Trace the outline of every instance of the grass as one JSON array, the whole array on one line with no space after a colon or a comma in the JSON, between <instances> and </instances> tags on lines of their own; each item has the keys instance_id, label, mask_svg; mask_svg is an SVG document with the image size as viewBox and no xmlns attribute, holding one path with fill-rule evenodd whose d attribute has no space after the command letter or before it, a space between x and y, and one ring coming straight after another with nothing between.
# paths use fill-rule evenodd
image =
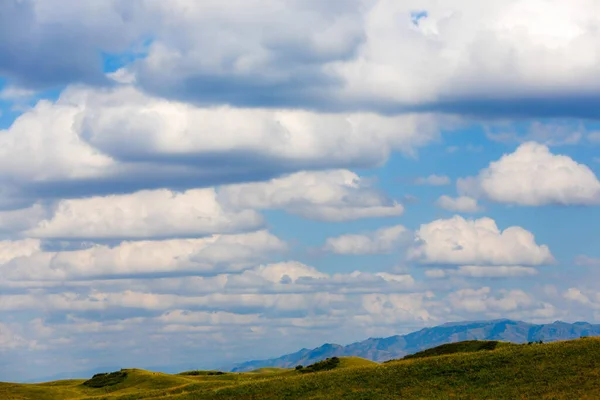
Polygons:
<instances>
[{"instance_id":1,"label":"grass","mask_svg":"<svg viewBox=\"0 0 600 400\"><path fill-rule=\"evenodd\" d=\"M253 374L267 374L280 373L289 371L288 369L275 367L264 367L266 368L261 368L251 371L250 371L246 373Z\"/></svg>"},{"instance_id":2,"label":"grass","mask_svg":"<svg viewBox=\"0 0 600 400\"><path fill-rule=\"evenodd\" d=\"M340 363L338 368L349 368L358 367L375 366L380 364L373 361L358 357L340 357Z\"/></svg>"},{"instance_id":3,"label":"grass","mask_svg":"<svg viewBox=\"0 0 600 400\"><path fill-rule=\"evenodd\" d=\"M494 345L473 341L441 346L406 359L379 364L357 358L340 358L332 370L309 373L302 373L293 369L265 369L248 373L228 373L220 375L201 373L190 375L171 375L139 370L123 370L128 374L122 382L99 388L83 386L84 380L59 381L42 384L18 384L0 383L0 400L66 400L70 399L109 400L167 399L171 400L222 399L468 399L600 399L600 338L588 338L579 340L531 345L510 345L499 342Z\"/></svg>"}]
</instances>

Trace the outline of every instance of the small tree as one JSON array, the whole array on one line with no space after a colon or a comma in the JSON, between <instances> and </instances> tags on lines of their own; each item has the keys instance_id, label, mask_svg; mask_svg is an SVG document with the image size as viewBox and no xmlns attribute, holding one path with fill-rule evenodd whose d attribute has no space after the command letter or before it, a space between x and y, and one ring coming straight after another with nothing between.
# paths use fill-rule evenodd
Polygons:
<instances>
[{"instance_id":1,"label":"small tree","mask_svg":"<svg viewBox=\"0 0 600 400\"><path fill-rule=\"evenodd\" d=\"M295 370L302 370L303 368L303 366L301 365L297 365L295 368Z\"/></svg>"}]
</instances>

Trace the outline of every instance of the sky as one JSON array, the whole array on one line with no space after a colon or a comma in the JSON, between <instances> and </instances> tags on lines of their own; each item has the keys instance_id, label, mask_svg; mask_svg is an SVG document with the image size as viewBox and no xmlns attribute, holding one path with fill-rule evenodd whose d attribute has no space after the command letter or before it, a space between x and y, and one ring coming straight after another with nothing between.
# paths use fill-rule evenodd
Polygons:
<instances>
[{"instance_id":1,"label":"sky","mask_svg":"<svg viewBox=\"0 0 600 400\"><path fill-rule=\"evenodd\" d=\"M600 324L600 74L600 3L594 0L330 0L169 0L0 0L0 381L19 381L104 368L218 368L235 362L273 357L329 342L344 343L405 333L451 321L509 318L533 323L586 321Z\"/></svg>"}]
</instances>

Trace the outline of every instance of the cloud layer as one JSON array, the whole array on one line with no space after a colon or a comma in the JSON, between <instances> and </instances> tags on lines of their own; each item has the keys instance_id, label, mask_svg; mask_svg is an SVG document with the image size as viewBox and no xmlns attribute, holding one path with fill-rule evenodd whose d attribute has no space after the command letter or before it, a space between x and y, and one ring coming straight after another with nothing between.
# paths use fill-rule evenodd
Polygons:
<instances>
[{"instance_id":1,"label":"cloud layer","mask_svg":"<svg viewBox=\"0 0 600 400\"><path fill-rule=\"evenodd\" d=\"M17 85L33 87L46 87L62 83L83 82L99 85L106 84L99 52L104 51L118 68L121 64L138 84L149 92L202 104L233 104L237 106L273 106L277 104L307 108L393 110L442 110L467 114L542 115L554 114L597 117L598 88L596 84L598 56L595 45L600 38L593 28L598 22L598 5L592 0L578 0L570 2L531 0L490 1L482 6L470 0L451 0L442 4L432 0L422 2L381 0L367 3L357 0L322 5L264 0L254 3L236 2L233 8L212 1L202 5L179 0L170 3L148 2L134 5L116 0L97 7L70 0L62 0L51 7L43 0L10 1L4 6L1 54L14 54L0 58L0 72ZM71 10L61 14L54 9ZM420 18L414 17L416 11L421 11Z\"/></svg>"},{"instance_id":2,"label":"cloud layer","mask_svg":"<svg viewBox=\"0 0 600 400\"><path fill-rule=\"evenodd\" d=\"M179 190L233 183L259 181L299 171L378 166L385 162L393 150L412 156L418 148L439 138L441 119L430 115L383 116L369 113L330 114L300 110L278 109L243 109L228 107L200 107L146 95L131 87L108 89L72 87L65 90L55 102L41 100L34 107L20 115L6 130L0 130L0 189L6 198L0 203L10 207L37 199L102 195L115 192L128 193L145 189L171 188Z\"/></svg>"},{"instance_id":3,"label":"cloud layer","mask_svg":"<svg viewBox=\"0 0 600 400\"><path fill-rule=\"evenodd\" d=\"M84 279L144 275L208 275L241 270L268 256L286 249L286 244L264 230L251 233L236 235L215 235L202 239L174 239L158 241L145 241L121 242L118 246L94 245L86 249L67 251L44 251L41 246L39 240L9 241L0 242L4 255L0 268L1 278L15 281L24 280L32 281Z\"/></svg>"}]
</instances>

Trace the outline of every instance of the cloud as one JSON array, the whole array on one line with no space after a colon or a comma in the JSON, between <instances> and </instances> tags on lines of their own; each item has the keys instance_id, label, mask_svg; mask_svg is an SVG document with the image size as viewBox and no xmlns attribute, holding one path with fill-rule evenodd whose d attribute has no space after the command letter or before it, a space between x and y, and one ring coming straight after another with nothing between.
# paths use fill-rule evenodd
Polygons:
<instances>
[{"instance_id":1,"label":"cloud","mask_svg":"<svg viewBox=\"0 0 600 400\"><path fill-rule=\"evenodd\" d=\"M377 217L392 217L401 215L404 210L402 205L390 199L370 186L367 181L347 169L316 172L301 172L265 182L231 185L221 188L218 193L218 199L222 204L237 209L282 209L290 213L314 220L334 222Z\"/></svg>"},{"instance_id":2,"label":"cloud","mask_svg":"<svg viewBox=\"0 0 600 400\"><path fill-rule=\"evenodd\" d=\"M575 0L569 3L513 0L508 1L492 0L484 7L467 0L409 2L375 1L366 6L360 1L335 2L327 5L263 0L253 3L237 1L233 8L214 1L200 4L183 0L137 4L117 1L94 7L86 3L63 0L51 7L42 2L12 0L6 5L0 25L1 53L13 56L0 58L0 73L14 83L29 86L45 86L71 82L105 83L100 52L118 61L145 91L200 104L346 110L366 109L382 111L437 110L468 115L572 116L597 117L599 85L593 84L599 57L594 50L599 36L593 28L599 21L599 6L592 0ZM416 7L428 13L416 22L412 16ZM144 43L142 52L135 48ZM70 10L60 14L56 9Z\"/></svg>"},{"instance_id":3,"label":"cloud","mask_svg":"<svg viewBox=\"0 0 600 400\"><path fill-rule=\"evenodd\" d=\"M332 6L297 9L296 3L288 3L283 10L270 1L260 2L260 19L240 4L235 15L216 5L209 9L157 5L168 33L177 26L179 36L188 40L168 41L159 35L149 49L149 56L133 66L141 85L162 95L183 98L199 102L231 102L235 104L285 104L299 106L311 104L332 108L370 107L383 110L434 109L468 114L553 115L597 116L598 87L589 84L595 77L594 67L598 61L594 48L599 34L591 28L598 22L598 6L592 0L579 0L569 3L512 0L488 2L486 7L474 5L472 1L455 0L442 3L426 1L417 5L428 14L415 23L411 18L416 5L409 2L377 1L364 8L359 2L336 3ZM217 29L228 34L209 41L197 33L200 26L205 32Z\"/></svg>"},{"instance_id":4,"label":"cloud","mask_svg":"<svg viewBox=\"0 0 600 400\"><path fill-rule=\"evenodd\" d=\"M449 177L432 174L426 177L420 177L415 180L415 184L419 185L423 185L440 186L447 185L451 183L451 181Z\"/></svg>"},{"instance_id":5,"label":"cloud","mask_svg":"<svg viewBox=\"0 0 600 400\"><path fill-rule=\"evenodd\" d=\"M0 323L0 352L12 349L27 347L30 343L21 336L19 334L15 333L13 329L7 324Z\"/></svg>"},{"instance_id":6,"label":"cloud","mask_svg":"<svg viewBox=\"0 0 600 400\"><path fill-rule=\"evenodd\" d=\"M228 107L199 107L149 96L129 86L110 89L97 89L75 86L66 89L55 102L41 100L33 108L19 116L9 128L0 131L0 189L14 199L77 197L115 193L129 193L145 189L169 188L179 190L232 183L265 180L287 173L308 170L355 167L371 167L383 164L393 150L414 156L416 149L438 138L440 121L433 115L381 116L369 113L329 114L300 110L278 109L244 109Z\"/></svg>"},{"instance_id":7,"label":"cloud","mask_svg":"<svg viewBox=\"0 0 600 400\"><path fill-rule=\"evenodd\" d=\"M337 254L350 254L354 255L365 254L381 254L390 253L398 250L410 240L410 233L404 226L398 225L396 226L381 228L376 231L364 234L349 234L336 237L328 238L323 248L324 251L331 252Z\"/></svg>"},{"instance_id":8,"label":"cloud","mask_svg":"<svg viewBox=\"0 0 600 400\"><path fill-rule=\"evenodd\" d=\"M483 287L479 289L465 289L454 292L448 295L448 300L455 309L464 310L468 312L484 312L488 311L504 313L521 309L528 308L534 304L533 298L522 290L500 290L494 294L489 287Z\"/></svg>"},{"instance_id":9,"label":"cloud","mask_svg":"<svg viewBox=\"0 0 600 400\"><path fill-rule=\"evenodd\" d=\"M444 195L437 200L436 205L441 208L450 211L466 213L477 213L483 211L483 208L479 206L476 199L466 196L461 196L454 198Z\"/></svg>"},{"instance_id":10,"label":"cloud","mask_svg":"<svg viewBox=\"0 0 600 400\"><path fill-rule=\"evenodd\" d=\"M497 278L510 277L533 276L538 274L538 270L532 267L510 266L461 266L457 269L431 269L425 271L425 275L430 278L443 278L453 276L476 278Z\"/></svg>"},{"instance_id":11,"label":"cloud","mask_svg":"<svg viewBox=\"0 0 600 400\"><path fill-rule=\"evenodd\" d=\"M403 104L420 104L453 112L477 114L547 115L590 114L597 115L590 106L585 106L585 97L597 104L597 88L586 88L585 79L570 80L567 76L579 67L585 76L592 77L592 58L584 56L583 50L597 41L597 34L584 23L598 20L590 16L577 7L598 7L592 1L582 0L568 5L556 2L520 1L488 1L485 7L474 5L472 1L456 0L442 3L423 2L418 6L427 12L427 16L416 23L398 23L399 15L409 18L409 9L414 4L383 1L375 3L365 16L366 41L355 60L336 65L346 81L345 94L350 97L359 96ZM552 65L546 74L539 74L541 67ZM575 58L565 62L564 57L568 55ZM404 56L411 53L410 63ZM388 53L392 46L397 52ZM550 104L555 101L560 98L559 104Z\"/></svg>"},{"instance_id":12,"label":"cloud","mask_svg":"<svg viewBox=\"0 0 600 400\"><path fill-rule=\"evenodd\" d=\"M424 321L431 321L436 319L428 310L427 307L428 300L435 296L430 291L425 293L403 294L371 294L363 296L362 306L368 315L356 317L361 324L380 323L384 320L409 321L419 320Z\"/></svg>"},{"instance_id":13,"label":"cloud","mask_svg":"<svg viewBox=\"0 0 600 400\"><path fill-rule=\"evenodd\" d=\"M0 310L24 310L39 309L47 312L56 311L77 311L81 312L98 310L123 309L158 311L181 308L197 310L207 310L234 312L243 314L254 313L258 310L265 312L272 310L285 314L300 311L312 310L323 313L330 309L345 308L345 295L320 292L307 294L289 293L265 294L238 294L216 293L203 296L183 296L176 294L157 294L127 290L122 292L93 292L83 295L72 292L42 295L9 295L0 299Z\"/></svg>"},{"instance_id":14,"label":"cloud","mask_svg":"<svg viewBox=\"0 0 600 400\"><path fill-rule=\"evenodd\" d=\"M559 123L545 123L538 121L532 121L529 126L526 134L521 135L513 128L508 128L508 130L495 133L491 131L486 132L486 136L491 140L504 143L514 143L512 142L523 143L533 141L549 146L576 145L585 137L586 131L583 125L579 124L575 126L571 124ZM589 134L588 139L592 136Z\"/></svg>"},{"instance_id":15,"label":"cloud","mask_svg":"<svg viewBox=\"0 0 600 400\"><path fill-rule=\"evenodd\" d=\"M28 229L23 232L26 237L94 240L101 239L139 239L181 237L194 237L219 233L233 233L260 229L264 223L262 216L251 210L232 211L224 209L219 203L214 189L197 189L179 192L162 189L151 191L142 191L125 195L60 200L56 206L45 212L39 211L41 205L35 205L31 209L0 212L0 222L16 221L19 216L31 214ZM28 219L20 221L23 227ZM41 217L37 222L35 216ZM8 226L15 226L15 222Z\"/></svg>"},{"instance_id":16,"label":"cloud","mask_svg":"<svg viewBox=\"0 0 600 400\"><path fill-rule=\"evenodd\" d=\"M583 255L580 255L575 258L575 264L579 266L592 267L600 267L600 258L595 258Z\"/></svg>"},{"instance_id":17,"label":"cloud","mask_svg":"<svg viewBox=\"0 0 600 400\"><path fill-rule=\"evenodd\" d=\"M533 233L515 225L502 231L498 228L494 220L490 218L482 218L474 220L468 220L456 215L450 219L442 219L421 225L417 231L414 245L409 250L407 258L426 264L476 265L480 266L491 265L501 266L524 265L539 265L553 263L554 259L546 245L537 245Z\"/></svg>"},{"instance_id":18,"label":"cloud","mask_svg":"<svg viewBox=\"0 0 600 400\"><path fill-rule=\"evenodd\" d=\"M36 92L34 90L21 88L12 86L8 86L0 90L0 100L13 101L17 102L27 100L34 96Z\"/></svg>"},{"instance_id":19,"label":"cloud","mask_svg":"<svg viewBox=\"0 0 600 400\"><path fill-rule=\"evenodd\" d=\"M115 166L114 160L95 149L78 136L74 130L74 122L81 109L64 104L60 102L53 104L46 100L40 100L34 108L20 115L7 130L0 130L0 178L9 181L47 181L57 179L78 179L96 177Z\"/></svg>"},{"instance_id":20,"label":"cloud","mask_svg":"<svg viewBox=\"0 0 600 400\"><path fill-rule=\"evenodd\" d=\"M294 347L313 347L327 341L333 334L344 342L353 342L357 333L362 337L383 337L399 333L398 329L410 331L452 319L498 318L502 316L547 319L560 315L562 311L551 304L539 302L534 293L519 289L495 291L488 287L463 289L456 291L425 291L408 275L356 272L331 275L295 261L259 265L215 276L173 277L146 279L121 279L108 283L104 281L84 281L60 292L58 287L3 294L0 298L0 313L30 315L24 323L11 329L30 343L36 340L36 347L27 352L15 348L21 357L40 359L59 353L64 354L59 360L80 355L84 351L94 356L94 363L104 364L104 356L113 361L130 362L133 358L139 367L151 367L153 362L139 357L153 347L165 348L185 362L189 361L189 349L202 350L207 358L207 369L223 363L225 353L234 352L241 359L257 358L251 353L246 353L249 347L262 349L273 341L286 341L286 345L276 352L281 354ZM126 342L134 334L139 340ZM346 331L355 332L344 337ZM309 343L302 341L311 336Z\"/></svg>"},{"instance_id":21,"label":"cloud","mask_svg":"<svg viewBox=\"0 0 600 400\"><path fill-rule=\"evenodd\" d=\"M310 304L321 304L317 297L334 301L337 307L346 307L345 296L357 296L373 293L396 293L414 290L415 280L407 274L353 272L340 274L328 274L296 261L290 261L250 266L269 252L281 250L276 243L262 244L256 240L243 242L245 249L233 242L235 238L223 237L210 243L188 243L188 247L172 241L165 243L151 243L156 250L148 254L149 245L124 243L111 252L107 249L90 249L84 252L67 252L50 254L52 261L42 266L42 257L22 257L3 265L0 271L3 284L8 279L20 279L38 290L8 293L0 298L0 311L19 310L31 310L41 306L46 312L69 310L77 312L119 308L133 308L141 310L166 310L176 308L229 311L245 313L254 312L269 313L269 309L274 306L281 311L300 310ZM36 287L34 279L60 281L63 286ZM177 263L170 261L177 244L182 256L175 257ZM240 243L245 238L236 238ZM295 304L285 304L288 300Z\"/></svg>"},{"instance_id":22,"label":"cloud","mask_svg":"<svg viewBox=\"0 0 600 400\"><path fill-rule=\"evenodd\" d=\"M23 0L8 0L3 3L0 18L0 74L21 86L37 88L45 88L77 82L104 84L109 83L102 70L101 50L108 53L127 51L143 33L142 19L137 20L135 24L131 21L134 11L138 7L120 2L108 2L96 5L68 0L61 0L51 4L45 1ZM147 23L151 23L150 15L146 13Z\"/></svg>"},{"instance_id":23,"label":"cloud","mask_svg":"<svg viewBox=\"0 0 600 400\"><path fill-rule=\"evenodd\" d=\"M576 288L570 288L563 293L563 297L567 300L576 302L587 305L593 304L592 303L589 298L578 289Z\"/></svg>"},{"instance_id":24,"label":"cloud","mask_svg":"<svg viewBox=\"0 0 600 400\"><path fill-rule=\"evenodd\" d=\"M566 300L571 303L575 303L578 310L580 310L582 307L593 310L600 310L600 292L592 290L582 290L578 288L572 287L565 290L562 294L562 298ZM593 314L597 316L597 313Z\"/></svg>"},{"instance_id":25,"label":"cloud","mask_svg":"<svg viewBox=\"0 0 600 400\"><path fill-rule=\"evenodd\" d=\"M283 160L297 170L309 167L370 166L384 162L392 149L412 154L416 148L438 138L438 121L431 115L384 116L371 113L325 113L283 108L238 108L229 106L203 107L148 95L132 87L124 86L113 90L97 91L82 89L74 89L63 96L75 106L85 108L79 118L79 134L100 151L122 161L144 161L179 159L201 165L203 160L217 163L221 157L231 154L225 160L227 164L236 163L280 164Z\"/></svg>"},{"instance_id":26,"label":"cloud","mask_svg":"<svg viewBox=\"0 0 600 400\"><path fill-rule=\"evenodd\" d=\"M247 271L246 274L254 273L267 280L274 283L295 283L300 278L325 279L329 275L319 272L316 268L294 261L289 262L278 263L259 266L255 269L251 271Z\"/></svg>"},{"instance_id":27,"label":"cloud","mask_svg":"<svg viewBox=\"0 0 600 400\"><path fill-rule=\"evenodd\" d=\"M16 258L23 257L28 257L40 251L41 251L41 244L39 240L33 239L25 239L23 240L18 240L14 241L8 240L0 241L0 265L4 264Z\"/></svg>"},{"instance_id":28,"label":"cloud","mask_svg":"<svg viewBox=\"0 0 600 400\"><path fill-rule=\"evenodd\" d=\"M573 160L569 156L552 154L547 146L532 142L521 144L514 153L503 155L500 160L490 163L489 167L484 169L475 177L464 178L457 181L459 193L476 197L480 195L496 202L507 203L529 206L538 206L551 204L568 205L593 205L600 204L600 181L588 167Z\"/></svg>"},{"instance_id":29,"label":"cloud","mask_svg":"<svg viewBox=\"0 0 600 400\"><path fill-rule=\"evenodd\" d=\"M234 235L215 235L201 239L176 239L157 241L143 241L123 242L116 246L96 245L86 249L70 251L43 251L38 240L8 241L0 242L4 257L0 266L0 278L7 280L17 281L94 279L112 277L171 275L215 275L226 272L243 270L273 253L285 250L286 246L281 240L265 231Z\"/></svg>"},{"instance_id":30,"label":"cloud","mask_svg":"<svg viewBox=\"0 0 600 400\"><path fill-rule=\"evenodd\" d=\"M361 2L355 0L322 5L312 2L309 7L289 0L285 4L264 0L252 5L241 1L236 2L236 13L218 2L190 7L187 1L181 1L168 6L159 2L152 4L151 11L162 17L158 24L162 35L157 35L148 50L148 56L131 67L142 86L161 95L182 98L198 102L229 102L239 105L261 105L272 106L276 104L289 106L323 101L331 90L338 88L344 82L326 66L334 62L348 59L354 56L365 35L361 22ZM200 25L211 40L198 35ZM260 16L255 13L257 9L261 10ZM177 32L173 31L173 26L178 26ZM168 40L174 36L179 40Z\"/></svg>"},{"instance_id":31,"label":"cloud","mask_svg":"<svg viewBox=\"0 0 600 400\"><path fill-rule=\"evenodd\" d=\"M175 327L180 327L183 325L192 325L195 327L212 327L226 325L232 325L237 326L262 324L267 321L261 321L260 315L256 314L246 314L246 315L224 312L189 311L185 310L173 310L162 314L157 320L166 324L164 330L169 331L173 331Z\"/></svg>"},{"instance_id":32,"label":"cloud","mask_svg":"<svg viewBox=\"0 0 600 400\"><path fill-rule=\"evenodd\" d=\"M467 144L467 145L462 147L454 145L446 147L445 151L450 154L452 154L456 153L460 151L464 152L477 153L481 153L484 149L484 147L480 145Z\"/></svg>"},{"instance_id":33,"label":"cloud","mask_svg":"<svg viewBox=\"0 0 600 400\"><path fill-rule=\"evenodd\" d=\"M600 144L600 131L596 131L592 132L587 135L587 138L591 143L596 144Z\"/></svg>"},{"instance_id":34,"label":"cloud","mask_svg":"<svg viewBox=\"0 0 600 400\"><path fill-rule=\"evenodd\" d=\"M350 273L327 274L319 271L315 268L296 261L288 261L257 266L244 271L240 274L231 274L227 276L223 286L231 293L254 293L258 290L263 293L304 293L321 292L347 294L368 293L382 293L404 291L414 289L415 281L410 274L395 274L384 272L373 273L357 271Z\"/></svg>"}]
</instances>

